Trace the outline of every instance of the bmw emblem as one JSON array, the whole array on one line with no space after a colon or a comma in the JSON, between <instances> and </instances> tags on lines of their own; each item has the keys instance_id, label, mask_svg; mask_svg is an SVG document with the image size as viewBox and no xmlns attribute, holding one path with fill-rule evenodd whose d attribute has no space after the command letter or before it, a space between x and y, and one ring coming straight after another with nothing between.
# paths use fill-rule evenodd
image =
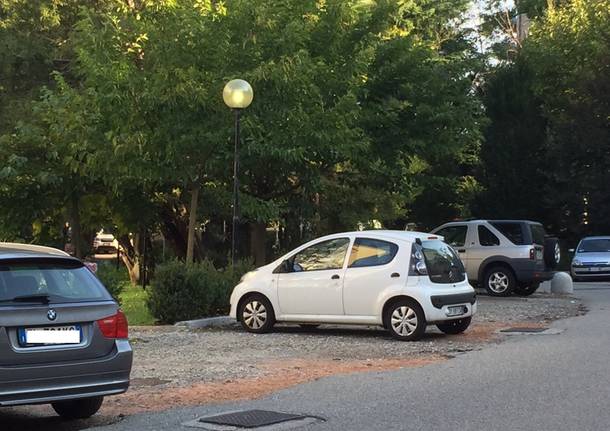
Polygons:
<instances>
[{"instance_id":1,"label":"bmw emblem","mask_svg":"<svg viewBox=\"0 0 610 431\"><path fill-rule=\"evenodd\" d=\"M47 313L47 316L49 320L53 321L57 318L57 314L55 310L53 309L49 309Z\"/></svg>"}]
</instances>

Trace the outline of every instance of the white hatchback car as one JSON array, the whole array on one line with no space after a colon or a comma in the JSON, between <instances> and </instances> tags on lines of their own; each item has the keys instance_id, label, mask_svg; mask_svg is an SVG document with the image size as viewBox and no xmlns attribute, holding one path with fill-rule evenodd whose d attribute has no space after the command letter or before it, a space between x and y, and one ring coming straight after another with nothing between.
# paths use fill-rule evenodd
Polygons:
<instances>
[{"instance_id":1,"label":"white hatchback car","mask_svg":"<svg viewBox=\"0 0 610 431\"><path fill-rule=\"evenodd\" d=\"M444 333L457 334L466 330L477 307L475 292L468 282L463 265L454 250L442 241L442 237L426 233L377 230L334 234L317 239L303 245L273 262L245 275L232 292L230 315L238 320L247 331L261 333L269 331L276 322L291 322L309 326L325 323L336 324L382 325L396 338L402 340L417 340L424 334L427 325L434 324Z\"/></svg>"}]
</instances>

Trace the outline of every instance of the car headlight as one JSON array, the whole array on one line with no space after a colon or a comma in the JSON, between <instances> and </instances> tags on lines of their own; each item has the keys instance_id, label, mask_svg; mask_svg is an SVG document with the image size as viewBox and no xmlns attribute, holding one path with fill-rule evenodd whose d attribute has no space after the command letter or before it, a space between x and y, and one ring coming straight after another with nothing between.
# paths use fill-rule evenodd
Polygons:
<instances>
[{"instance_id":1,"label":"car headlight","mask_svg":"<svg viewBox=\"0 0 610 431\"><path fill-rule=\"evenodd\" d=\"M574 266L582 266L582 262L578 259L573 259L572 264Z\"/></svg>"}]
</instances>

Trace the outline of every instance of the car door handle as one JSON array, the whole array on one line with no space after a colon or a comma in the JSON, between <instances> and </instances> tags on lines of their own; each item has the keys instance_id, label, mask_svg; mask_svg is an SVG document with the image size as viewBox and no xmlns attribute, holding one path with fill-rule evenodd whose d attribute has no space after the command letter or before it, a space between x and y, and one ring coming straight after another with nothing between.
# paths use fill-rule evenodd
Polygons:
<instances>
[{"instance_id":1,"label":"car door handle","mask_svg":"<svg viewBox=\"0 0 610 431\"><path fill-rule=\"evenodd\" d=\"M399 278L400 276L400 274L395 272L396 273L392 273L390 277L393 278Z\"/></svg>"},{"instance_id":2,"label":"car door handle","mask_svg":"<svg viewBox=\"0 0 610 431\"><path fill-rule=\"evenodd\" d=\"M331 279L336 280L340 279L340 276L336 274L332 276Z\"/></svg>"},{"instance_id":3,"label":"car door handle","mask_svg":"<svg viewBox=\"0 0 610 431\"><path fill-rule=\"evenodd\" d=\"M464 253L467 251L464 249L458 249L458 251L457 249L458 253Z\"/></svg>"}]
</instances>

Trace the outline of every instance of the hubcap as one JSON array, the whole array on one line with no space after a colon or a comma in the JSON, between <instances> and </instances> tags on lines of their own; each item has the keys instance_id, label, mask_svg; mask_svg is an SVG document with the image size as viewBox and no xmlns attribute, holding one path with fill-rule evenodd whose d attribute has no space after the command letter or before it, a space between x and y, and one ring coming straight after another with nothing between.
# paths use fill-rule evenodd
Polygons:
<instances>
[{"instance_id":1,"label":"hubcap","mask_svg":"<svg viewBox=\"0 0 610 431\"><path fill-rule=\"evenodd\" d=\"M407 306L402 306L395 309L391 317L391 324L394 331L398 334L402 336L408 336L412 334L417 328L418 322L416 314L414 310Z\"/></svg>"},{"instance_id":2,"label":"hubcap","mask_svg":"<svg viewBox=\"0 0 610 431\"><path fill-rule=\"evenodd\" d=\"M261 302L257 301L250 301L244 308L243 315L242 317L245 324L250 328L254 329L258 329L262 327L266 321L267 317L267 311L265 307Z\"/></svg>"},{"instance_id":3,"label":"hubcap","mask_svg":"<svg viewBox=\"0 0 610 431\"><path fill-rule=\"evenodd\" d=\"M488 283L490 290L496 293L504 293L508 288L509 284L509 280L507 275L501 272L494 272L490 277Z\"/></svg>"}]
</instances>

